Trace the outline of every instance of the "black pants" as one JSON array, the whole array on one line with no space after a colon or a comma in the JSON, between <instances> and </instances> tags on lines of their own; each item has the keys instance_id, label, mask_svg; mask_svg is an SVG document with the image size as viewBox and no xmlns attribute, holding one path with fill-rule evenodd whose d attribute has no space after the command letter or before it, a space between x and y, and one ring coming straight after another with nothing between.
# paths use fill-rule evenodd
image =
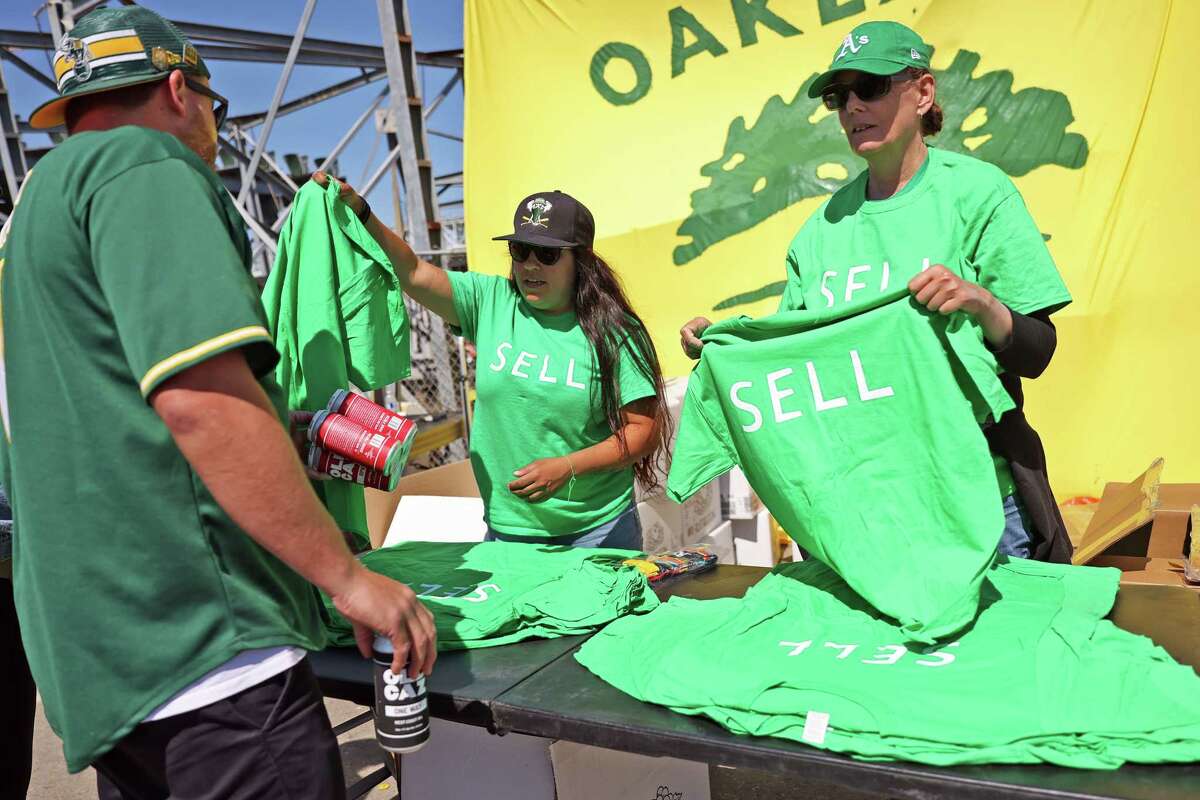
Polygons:
<instances>
[{"instance_id":1,"label":"black pants","mask_svg":"<svg viewBox=\"0 0 1200 800\"><path fill-rule=\"evenodd\" d=\"M0 738L5 742L0 748L0 800L25 800L30 779L34 723L36 704L36 691L23 648L13 597L12 580L0 577Z\"/></svg>"},{"instance_id":2,"label":"black pants","mask_svg":"<svg viewBox=\"0 0 1200 800\"><path fill-rule=\"evenodd\" d=\"M229 698L177 716L141 724L92 765L97 769L99 800L297 800L344 800L345 792L339 752L318 686L307 659L288 671Z\"/></svg>"}]
</instances>

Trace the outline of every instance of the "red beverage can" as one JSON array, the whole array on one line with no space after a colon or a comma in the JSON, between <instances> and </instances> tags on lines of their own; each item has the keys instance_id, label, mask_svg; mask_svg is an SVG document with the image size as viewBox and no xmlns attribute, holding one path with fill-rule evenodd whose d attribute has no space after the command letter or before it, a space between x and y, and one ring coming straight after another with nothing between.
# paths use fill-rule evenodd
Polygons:
<instances>
[{"instance_id":1,"label":"red beverage can","mask_svg":"<svg viewBox=\"0 0 1200 800\"><path fill-rule=\"evenodd\" d=\"M375 403L365 396L339 388L334 392L328 405L329 410L353 420L373 432L382 434L397 441L406 442L415 434L416 426L410 419Z\"/></svg>"},{"instance_id":2,"label":"red beverage can","mask_svg":"<svg viewBox=\"0 0 1200 800\"><path fill-rule=\"evenodd\" d=\"M350 460L387 473L398 472L395 468L405 449L401 442L370 430L345 416L322 410L315 414L308 430L308 439L321 448L332 451Z\"/></svg>"},{"instance_id":3,"label":"red beverage can","mask_svg":"<svg viewBox=\"0 0 1200 800\"><path fill-rule=\"evenodd\" d=\"M381 470L376 470L348 459L335 452L316 446L309 448L307 459L308 467L313 471L337 479L355 483L366 487L390 492L394 490L399 478L399 471L391 475Z\"/></svg>"}]
</instances>

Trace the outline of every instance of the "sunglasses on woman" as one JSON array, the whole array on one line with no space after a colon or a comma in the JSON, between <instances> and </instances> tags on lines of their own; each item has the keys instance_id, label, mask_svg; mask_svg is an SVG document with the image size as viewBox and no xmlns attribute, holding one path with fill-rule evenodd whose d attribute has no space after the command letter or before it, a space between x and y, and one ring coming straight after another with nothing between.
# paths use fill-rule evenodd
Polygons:
<instances>
[{"instance_id":1,"label":"sunglasses on woman","mask_svg":"<svg viewBox=\"0 0 1200 800\"><path fill-rule=\"evenodd\" d=\"M508 243L510 255L515 262L522 263L527 261L531 253L535 256L538 262L545 266L552 266L560 259L564 248L531 245L521 242L512 241Z\"/></svg>"},{"instance_id":2,"label":"sunglasses on woman","mask_svg":"<svg viewBox=\"0 0 1200 800\"><path fill-rule=\"evenodd\" d=\"M868 73L862 73L851 82L832 84L822 93L822 100L827 108L835 111L845 108L851 90L861 101L870 102L886 96L890 91L894 81L901 81L910 78L906 71L891 75L876 75Z\"/></svg>"}]
</instances>

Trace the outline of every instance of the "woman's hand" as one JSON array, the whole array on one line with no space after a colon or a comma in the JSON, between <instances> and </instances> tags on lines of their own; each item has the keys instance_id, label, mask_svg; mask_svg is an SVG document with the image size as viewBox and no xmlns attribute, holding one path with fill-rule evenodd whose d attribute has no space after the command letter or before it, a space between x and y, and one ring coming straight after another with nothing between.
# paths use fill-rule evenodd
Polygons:
<instances>
[{"instance_id":1,"label":"woman's hand","mask_svg":"<svg viewBox=\"0 0 1200 800\"><path fill-rule=\"evenodd\" d=\"M1007 343L1012 331L1012 318L1010 310L985 288L965 280L952 272L942 264L930 266L909 281L908 288L918 302L932 311L945 315L961 310L979 322L987 339L992 345L1001 346Z\"/></svg>"},{"instance_id":2,"label":"woman's hand","mask_svg":"<svg viewBox=\"0 0 1200 800\"><path fill-rule=\"evenodd\" d=\"M570 480L573 474L570 460L565 456L537 460L514 472L516 478L508 484L509 490L514 494L530 502L539 502L553 495Z\"/></svg>"},{"instance_id":3,"label":"woman's hand","mask_svg":"<svg viewBox=\"0 0 1200 800\"><path fill-rule=\"evenodd\" d=\"M336 181L339 189L339 199L347 205L356 216L361 213L366 202L350 185L323 171L318 171L312 174L312 180L322 187L327 187L330 180Z\"/></svg>"},{"instance_id":4,"label":"woman's hand","mask_svg":"<svg viewBox=\"0 0 1200 800\"><path fill-rule=\"evenodd\" d=\"M695 359L700 358L701 351L704 344L699 338L708 327L712 324L710 320L704 317L697 317L687 322L680 330L680 341L682 350L688 358Z\"/></svg>"}]
</instances>

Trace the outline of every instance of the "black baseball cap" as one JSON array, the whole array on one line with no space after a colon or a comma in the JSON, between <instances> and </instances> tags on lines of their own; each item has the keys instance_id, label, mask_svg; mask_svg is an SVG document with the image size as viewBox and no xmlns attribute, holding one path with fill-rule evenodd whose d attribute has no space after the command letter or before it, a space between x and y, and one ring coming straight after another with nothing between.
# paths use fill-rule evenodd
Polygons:
<instances>
[{"instance_id":1,"label":"black baseball cap","mask_svg":"<svg viewBox=\"0 0 1200 800\"><path fill-rule=\"evenodd\" d=\"M589 210L581 203L569 195L559 190L530 194L519 203L514 214L513 233L496 237L492 240L516 241L536 246L566 248L577 246L592 247L595 233L594 220Z\"/></svg>"}]
</instances>

